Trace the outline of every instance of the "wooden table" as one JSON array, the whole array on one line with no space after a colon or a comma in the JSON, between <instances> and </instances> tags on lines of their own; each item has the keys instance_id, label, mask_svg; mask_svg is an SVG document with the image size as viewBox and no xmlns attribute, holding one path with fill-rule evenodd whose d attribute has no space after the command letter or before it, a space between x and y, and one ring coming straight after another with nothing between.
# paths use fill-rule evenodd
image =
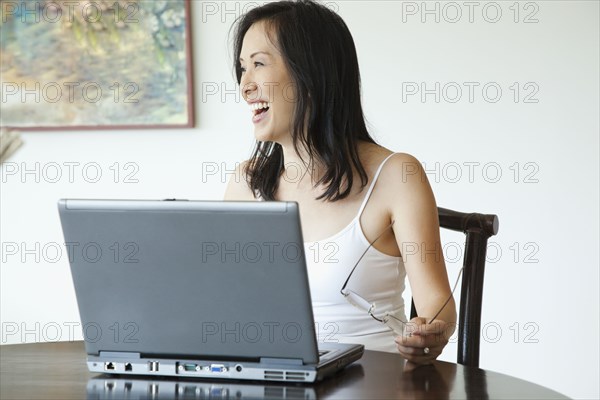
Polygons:
<instances>
[{"instance_id":1,"label":"wooden table","mask_svg":"<svg viewBox=\"0 0 600 400\"><path fill-rule=\"evenodd\" d=\"M0 399L165 399L220 399L269 398L308 399L325 398L348 399L398 399L402 398L431 399L566 399L563 395L541 386L502 374L445 362L438 361L430 366L420 367L412 371L404 371L404 361L399 355L367 350L362 358L335 376L314 384L292 384L240 381L222 382L203 380L171 379L149 379L126 376L113 376L89 373L85 363L86 356L83 342L59 342L0 346Z\"/></svg>"}]
</instances>

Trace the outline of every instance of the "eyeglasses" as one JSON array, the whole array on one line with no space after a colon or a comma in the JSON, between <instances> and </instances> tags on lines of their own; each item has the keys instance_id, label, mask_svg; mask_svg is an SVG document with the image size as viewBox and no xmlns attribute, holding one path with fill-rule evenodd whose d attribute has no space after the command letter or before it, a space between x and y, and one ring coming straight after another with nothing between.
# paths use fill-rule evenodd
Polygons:
<instances>
[{"instance_id":1,"label":"eyeglasses","mask_svg":"<svg viewBox=\"0 0 600 400\"><path fill-rule=\"evenodd\" d=\"M346 288L351 277L360 262L369 249L385 232L393 226L394 222L393 220L390 225L385 228L369 245L362 254L352 269L340 291L349 303L356 307L365 311L375 320L386 325L389 328L398 335L403 335L408 322L401 320L389 312L387 312L381 316L375 316L376 304L368 301L355 292ZM443 310L448 303L452 299L464 267L461 267L455 283L450 295L436 314L431 319L427 324L431 324Z\"/></svg>"}]
</instances>

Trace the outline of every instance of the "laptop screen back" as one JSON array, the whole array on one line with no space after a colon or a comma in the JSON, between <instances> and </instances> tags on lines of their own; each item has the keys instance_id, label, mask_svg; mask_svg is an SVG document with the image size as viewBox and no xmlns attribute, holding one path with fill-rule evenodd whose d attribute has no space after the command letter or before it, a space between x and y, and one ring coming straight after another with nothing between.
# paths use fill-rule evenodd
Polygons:
<instances>
[{"instance_id":1,"label":"laptop screen back","mask_svg":"<svg viewBox=\"0 0 600 400\"><path fill-rule=\"evenodd\" d=\"M293 202L86 200L60 200L59 208L88 354L98 355L100 351L140 353L144 355L224 359L246 359L273 358L298 359L307 364L316 363L318 359L309 287L297 203Z\"/></svg>"}]
</instances>

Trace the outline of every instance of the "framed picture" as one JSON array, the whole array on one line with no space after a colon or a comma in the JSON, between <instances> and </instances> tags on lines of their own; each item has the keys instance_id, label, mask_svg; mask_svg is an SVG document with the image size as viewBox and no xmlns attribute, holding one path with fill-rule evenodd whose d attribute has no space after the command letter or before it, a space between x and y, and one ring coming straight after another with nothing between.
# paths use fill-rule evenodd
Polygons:
<instances>
[{"instance_id":1,"label":"framed picture","mask_svg":"<svg viewBox=\"0 0 600 400\"><path fill-rule=\"evenodd\" d=\"M181 128L194 126L192 69L190 0L124 0L89 1L33 0L6 1L2 0L0 14L0 63L1 105L0 126L29 130L160 128Z\"/></svg>"}]
</instances>

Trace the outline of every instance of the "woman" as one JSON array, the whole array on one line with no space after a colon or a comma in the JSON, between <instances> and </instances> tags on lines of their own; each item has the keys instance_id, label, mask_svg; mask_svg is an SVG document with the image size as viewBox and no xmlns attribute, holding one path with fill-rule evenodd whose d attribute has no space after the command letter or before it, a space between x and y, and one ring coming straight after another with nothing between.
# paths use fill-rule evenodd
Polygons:
<instances>
[{"instance_id":1,"label":"woman","mask_svg":"<svg viewBox=\"0 0 600 400\"><path fill-rule=\"evenodd\" d=\"M318 340L363 343L367 349L399 352L408 360L418 364L427 364L439 356L453 331L456 314L441 250L437 210L433 193L420 163L410 154L392 152L375 143L366 129L360 98L360 77L356 51L350 32L341 18L329 9L312 1L269 3L249 11L236 22L234 50L234 66L243 97L249 106L257 144L252 157L238 168L245 179L230 179L225 196L226 200L296 201L299 205ZM393 321L405 321L402 295L406 275L409 279L416 308L420 317L392 332ZM367 311L372 303L378 304L371 317ZM387 326L376 319L388 319Z\"/></svg>"}]
</instances>

